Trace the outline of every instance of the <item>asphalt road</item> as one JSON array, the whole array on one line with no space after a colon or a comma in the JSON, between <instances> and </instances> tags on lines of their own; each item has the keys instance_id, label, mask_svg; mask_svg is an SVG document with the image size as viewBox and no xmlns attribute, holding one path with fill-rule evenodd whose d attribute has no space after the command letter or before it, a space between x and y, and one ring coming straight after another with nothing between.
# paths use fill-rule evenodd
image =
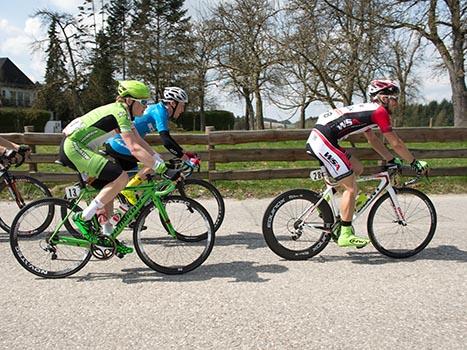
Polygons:
<instances>
[{"instance_id":1,"label":"asphalt road","mask_svg":"<svg viewBox=\"0 0 467 350\"><path fill-rule=\"evenodd\" d=\"M438 228L432 243L418 256L405 260L395 260L382 256L371 245L361 250L343 249L331 244L317 257L307 261L284 261L267 248L261 233L261 218L270 199L227 200L226 221L218 233L213 253L200 268L182 276L165 276L148 269L135 254L124 258L101 262L94 260L74 276L60 280L45 280L30 274L17 263L11 252L6 234L0 234L1 276L0 293L1 297L0 348L9 349L322 349L467 349L467 195L431 196L438 213ZM0 204L1 215L14 215Z\"/></svg>"}]
</instances>

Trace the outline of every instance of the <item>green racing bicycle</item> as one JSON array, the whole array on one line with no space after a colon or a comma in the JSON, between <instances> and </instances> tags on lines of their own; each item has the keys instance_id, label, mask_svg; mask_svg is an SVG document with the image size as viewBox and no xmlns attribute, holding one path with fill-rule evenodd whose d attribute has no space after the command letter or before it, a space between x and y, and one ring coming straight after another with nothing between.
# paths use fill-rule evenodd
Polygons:
<instances>
[{"instance_id":1,"label":"green racing bicycle","mask_svg":"<svg viewBox=\"0 0 467 350\"><path fill-rule=\"evenodd\" d=\"M182 274L197 268L206 260L212 250L215 238L212 220L207 211L197 202L189 198L169 195L176 189L176 184L169 180L155 181L152 177L148 177L148 182L138 186L127 187L126 190L139 191L140 195L136 204L127 211L116 225L111 235L103 235L96 216L91 219L95 234L87 240L79 232L71 219L73 214L82 210L79 204L98 192L88 187L83 182L66 190L68 199L52 198L45 198L30 203L21 210L13 221L10 236L10 245L16 259L28 271L43 278L60 278L69 276L79 271L88 263L92 256L100 260L107 260L114 256L122 257L130 251L117 238L133 221L133 242L138 255L144 263L152 269L165 274Z\"/></svg>"}]
</instances>

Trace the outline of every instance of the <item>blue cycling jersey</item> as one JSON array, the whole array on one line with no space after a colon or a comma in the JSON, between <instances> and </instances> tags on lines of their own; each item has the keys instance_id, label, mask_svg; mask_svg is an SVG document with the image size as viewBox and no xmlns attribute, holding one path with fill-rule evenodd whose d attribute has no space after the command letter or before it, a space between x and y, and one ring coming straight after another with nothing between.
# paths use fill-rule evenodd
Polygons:
<instances>
[{"instance_id":1,"label":"blue cycling jersey","mask_svg":"<svg viewBox=\"0 0 467 350\"><path fill-rule=\"evenodd\" d=\"M133 123L140 136L143 138L149 133L156 131L160 132L165 131L169 131L169 116L168 111L163 102L159 102L159 103L148 106L142 116L136 117ZM112 148L112 149L121 154L127 155L131 155L130 151L123 140L120 134L117 134L106 141Z\"/></svg>"}]
</instances>

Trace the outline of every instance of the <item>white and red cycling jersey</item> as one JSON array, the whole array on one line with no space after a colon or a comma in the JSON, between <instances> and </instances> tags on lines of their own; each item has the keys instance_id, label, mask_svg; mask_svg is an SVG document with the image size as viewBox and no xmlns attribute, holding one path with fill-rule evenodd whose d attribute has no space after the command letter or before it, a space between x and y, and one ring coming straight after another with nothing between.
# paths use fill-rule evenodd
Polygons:
<instances>
[{"instance_id":1,"label":"white and red cycling jersey","mask_svg":"<svg viewBox=\"0 0 467 350\"><path fill-rule=\"evenodd\" d=\"M331 176L338 180L352 174L351 164L349 160L350 156L345 150L338 145L338 141L344 139L350 135L364 132L374 127L378 127L382 133L390 132L392 129L389 112L386 108L376 103L364 103L344 107L331 110L320 115L314 128L311 132L307 142L307 150L312 151L317 158L324 164Z\"/></svg>"}]
</instances>

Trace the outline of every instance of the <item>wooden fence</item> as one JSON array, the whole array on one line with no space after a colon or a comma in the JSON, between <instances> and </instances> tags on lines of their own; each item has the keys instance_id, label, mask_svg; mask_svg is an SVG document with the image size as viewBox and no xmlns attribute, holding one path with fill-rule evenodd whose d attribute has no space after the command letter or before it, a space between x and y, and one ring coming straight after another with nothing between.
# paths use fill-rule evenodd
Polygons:
<instances>
[{"instance_id":1,"label":"wooden fence","mask_svg":"<svg viewBox=\"0 0 467 350\"><path fill-rule=\"evenodd\" d=\"M173 136L181 145L206 145L206 150L199 153L204 162L208 162L206 169L196 176L212 180L241 180L295 178L307 178L310 170L318 164L305 153L305 142L311 130L297 130L229 131L215 131L208 126L205 134L181 134ZM417 159L467 158L467 128L401 128L397 129L398 135L406 142L449 142L456 141L464 142L460 148L454 149L412 149ZM70 182L76 180L76 175L63 172L43 172L37 171L37 164L52 163L57 159L57 154L42 154L34 151L28 163L30 172L34 172L34 176L44 181L59 182ZM267 169L218 170L216 165L221 163L275 161L284 161L291 162L309 160L311 164L305 168ZM13 133L0 135L16 143L22 143L31 145L35 151L37 145L60 145L62 134L55 134L35 133L28 129L23 134ZM351 153L364 160L376 160L381 158L368 146L363 135L352 135L349 139L353 146L359 143L366 143L349 149ZM296 141L303 141L303 147L297 148L250 148L234 149L234 145L261 142ZM467 176L467 166L451 167L433 168L430 173L434 176ZM161 145L160 138L156 135L149 135L146 139L151 145ZM364 173L370 173L376 171L378 167L367 167ZM161 153L166 160L172 156L168 153ZM215 148L220 145L233 145L229 147Z\"/></svg>"}]
</instances>

